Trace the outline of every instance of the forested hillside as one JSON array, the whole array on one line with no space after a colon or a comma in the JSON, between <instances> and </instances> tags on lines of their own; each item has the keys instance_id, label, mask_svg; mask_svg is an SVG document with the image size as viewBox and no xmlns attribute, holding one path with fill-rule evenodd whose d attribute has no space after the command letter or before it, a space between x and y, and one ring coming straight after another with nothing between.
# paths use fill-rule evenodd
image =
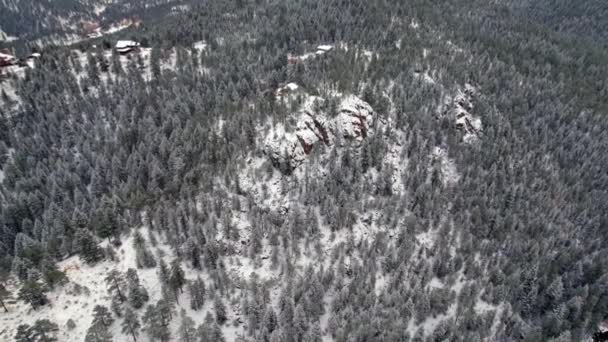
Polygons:
<instances>
[{"instance_id":1,"label":"forested hillside","mask_svg":"<svg viewBox=\"0 0 608 342\"><path fill-rule=\"evenodd\" d=\"M556 27L509 3L476 0L422 1L205 0L129 33L129 38L146 43L129 54L119 54L110 39L45 49L35 67L0 81L0 285L0 340L115 341L505 341L602 341L608 313L608 101L608 51L601 45L603 17L588 17L590 25ZM575 18L577 11L554 8ZM591 39L575 39L585 31Z\"/></svg>"},{"instance_id":2,"label":"forested hillside","mask_svg":"<svg viewBox=\"0 0 608 342\"><path fill-rule=\"evenodd\" d=\"M574 1L560 0L542 0L540 1L514 1L514 8L518 9L518 13L543 23L548 27L566 33L573 34L582 39L587 39L601 44L605 46L608 41L608 6L605 1L597 0Z\"/></svg>"},{"instance_id":3,"label":"forested hillside","mask_svg":"<svg viewBox=\"0 0 608 342\"><path fill-rule=\"evenodd\" d=\"M190 1L170 0L79 0L0 0L0 32L4 32L8 37L12 37L27 41L31 41L35 39L51 37L57 39L68 37L81 31L83 22L98 21L102 24L106 24L118 21L131 16L146 17L169 13L174 6L188 4Z\"/></svg>"}]
</instances>

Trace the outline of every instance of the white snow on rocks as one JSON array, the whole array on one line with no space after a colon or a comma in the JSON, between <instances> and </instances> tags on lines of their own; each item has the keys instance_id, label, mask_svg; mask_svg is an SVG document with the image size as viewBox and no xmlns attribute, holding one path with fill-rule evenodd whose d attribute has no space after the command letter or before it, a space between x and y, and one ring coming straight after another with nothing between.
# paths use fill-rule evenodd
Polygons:
<instances>
[{"instance_id":1,"label":"white snow on rocks","mask_svg":"<svg viewBox=\"0 0 608 342\"><path fill-rule=\"evenodd\" d=\"M436 82L432 76L430 75L428 71L423 71L425 72L414 72L414 76L415 76L425 83L430 85L434 85Z\"/></svg>"},{"instance_id":2,"label":"white snow on rocks","mask_svg":"<svg viewBox=\"0 0 608 342\"><path fill-rule=\"evenodd\" d=\"M432 153L432 162L437 162L439 163L442 179L444 186L447 186L455 184L460 180L460 175L457 170L455 160L449 159L447 151L443 148L439 147L435 147Z\"/></svg>"},{"instance_id":3,"label":"white snow on rocks","mask_svg":"<svg viewBox=\"0 0 608 342\"><path fill-rule=\"evenodd\" d=\"M374 122L375 113L369 104L355 96L351 95L343 99L338 112L339 112L338 116L335 120L335 130L345 138L353 139L360 141L367 137Z\"/></svg>"},{"instance_id":4,"label":"white snow on rocks","mask_svg":"<svg viewBox=\"0 0 608 342\"><path fill-rule=\"evenodd\" d=\"M202 51L206 50L206 49L208 45L205 41L198 41L193 44L193 48L198 51Z\"/></svg>"},{"instance_id":5,"label":"white snow on rocks","mask_svg":"<svg viewBox=\"0 0 608 342\"><path fill-rule=\"evenodd\" d=\"M477 91L471 84L466 84L463 90L458 90L455 96L451 100L447 100L448 104L447 105L448 109L447 112L449 116L454 122L456 127L464 132L463 142L468 143L473 143L478 141L483 129L481 118L473 114L475 96L477 95Z\"/></svg>"},{"instance_id":6,"label":"white snow on rocks","mask_svg":"<svg viewBox=\"0 0 608 342\"><path fill-rule=\"evenodd\" d=\"M312 151L314 146L320 143L326 145L332 145L338 136L340 141L348 140L360 142L372 133L375 113L369 104L352 95L344 97L338 107L337 114L334 119L327 119L326 114L313 111L310 106L306 106L301 110L297 119L295 132L287 132L283 124L277 124L266 138L264 144L264 152L276 167L288 174L301 164Z\"/></svg>"}]
</instances>

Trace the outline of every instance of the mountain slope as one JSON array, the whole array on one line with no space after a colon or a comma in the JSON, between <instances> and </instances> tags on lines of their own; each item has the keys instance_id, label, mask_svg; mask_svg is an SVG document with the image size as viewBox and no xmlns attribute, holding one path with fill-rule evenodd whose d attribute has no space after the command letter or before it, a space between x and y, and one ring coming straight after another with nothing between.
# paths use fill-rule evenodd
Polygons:
<instances>
[{"instance_id":1,"label":"mountain slope","mask_svg":"<svg viewBox=\"0 0 608 342\"><path fill-rule=\"evenodd\" d=\"M213 341L567 341L588 341L608 317L608 253L607 240L608 165L607 107L608 53L601 44L591 44L515 11L510 4L477 0L423 1L270 1L202 1L189 12L168 16L129 34L145 46L130 55L120 55L103 44L47 48L39 62L0 84L11 88L2 102L1 140L0 243L2 279L9 279L11 296L42 286L54 287L46 294L54 306L41 305L37 318L52 317L57 303L66 304L73 282L93 282L66 266L75 263L83 270L125 281L96 282L92 297L110 311L111 325L93 319L92 302L74 331L132 339L120 331L128 309L141 322L140 338L166 340L195 335ZM40 303L24 295L10 310L22 314ZM57 316L58 334L76 340L76 334L67 330L67 316ZM18 330L16 319L11 319L8 335ZM135 300L124 300L121 291L135 293ZM150 298L141 299L142 287Z\"/></svg>"},{"instance_id":2,"label":"mountain slope","mask_svg":"<svg viewBox=\"0 0 608 342\"><path fill-rule=\"evenodd\" d=\"M7 35L27 39L32 39L51 35L60 36L72 33L82 33L81 23L87 21L98 21L102 24L113 23L129 17L144 17L159 7L165 7L162 11L169 14L171 7L184 3L184 1L170 0L141 1L121 0L35 0L1 0L0 5L0 27Z\"/></svg>"}]
</instances>

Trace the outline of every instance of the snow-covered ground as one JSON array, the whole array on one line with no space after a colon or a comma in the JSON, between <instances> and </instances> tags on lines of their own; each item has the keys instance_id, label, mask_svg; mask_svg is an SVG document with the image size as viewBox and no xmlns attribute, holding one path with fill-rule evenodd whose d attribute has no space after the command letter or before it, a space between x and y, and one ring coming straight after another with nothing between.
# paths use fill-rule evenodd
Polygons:
<instances>
[{"instance_id":1,"label":"snow-covered ground","mask_svg":"<svg viewBox=\"0 0 608 342\"><path fill-rule=\"evenodd\" d=\"M32 324L39 319L48 319L56 323L60 328L59 341L68 342L82 342L92 321L92 310L97 305L102 305L110 308L111 298L107 291L107 286L104 279L110 271L115 269L124 274L129 268L136 269L142 286L148 291L150 299L146 304L154 304L162 296L160 282L155 268L145 269L137 269L135 251L133 247L133 233L123 239L122 244L117 250L117 261L104 261L92 266L87 265L77 256L71 257L58 263L59 270L64 271L69 280L68 284L57 288L47 294L51 303L36 310L21 302L14 304L8 304L9 313L0 312L0 341L10 341L15 334L17 326L23 323ZM212 301L208 300L203 308L197 311L190 309L189 302L189 295L186 290L180 297L180 306L178 311L185 308L187 314L198 324L203 323L206 315L212 308ZM234 341L237 333L242 333L242 327L235 327L230 324L236 317L233 306L227 305L229 321L223 328L227 341ZM122 334L120 325L121 319L114 316L115 320L109 329L112 333L115 341L131 341L131 336ZM168 265L175 257L169 247L160 243L152 249L158 251ZM209 279L206 273L192 269L183 263L187 279L192 280L199 276L209 285ZM180 318L173 318L170 329L174 338L178 335L177 331L180 323ZM77 326L72 330L66 329L66 324L71 318ZM13 282L9 282L8 290L14 293L18 292ZM148 235L148 230L141 227L140 232L145 239ZM145 307L136 311L140 317L144 313ZM247 262L240 272L246 275ZM146 334L142 331L143 341L147 340Z\"/></svg>"},{"instance_id":2,"label":"snow-covered ground","mask_svg":"<svg viewBox=\"0 0 608 342\"><path fill-rule=\"evenodd\" d=\"M447 186L457 184L461 177L458 172L455 161L449 158L447 151L443 148L439 147L435 147L433 151L431 160L432 162L436 161L439 163L443 185ZM431 171L433 166L431 164L428 169Z\"/></svg>"}]
</instances>

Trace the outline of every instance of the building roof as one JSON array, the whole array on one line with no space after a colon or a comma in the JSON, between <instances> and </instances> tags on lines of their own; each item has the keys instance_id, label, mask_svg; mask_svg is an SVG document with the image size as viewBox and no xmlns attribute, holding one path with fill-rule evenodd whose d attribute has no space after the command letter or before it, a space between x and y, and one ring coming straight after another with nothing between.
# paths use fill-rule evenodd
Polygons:
<instances>
[{"instance_id":1,"label":"building roof","mask_svg":"<svg viewBox=\"0 0 608 342\"><path fill-rule=\"evenodd\" d=\"M331 45L319 45L317 48L317 50L326 52L332 50L333 48L333 46Z\"/></svg>"},{"instance_id":2,"label":"building roof","mask_svg":"<svg viewBox=\"0 0 608 342\"><path fill-rule=\"evenodd\" d=\"M0 59L5 60L10 60L15 59L17 58L12 55L0 52Z\"/></svg>"},{"instance_id":3,"label":"building roof","mask_svg":"<svg viewBox=\"0 0 608 342\"><path fill-rule=\"evenodd\" d=\"M290 91L294 91L298 89L299 87L296 83L290 82L292 83L288 83L285 87L286 88Z\"/></svg>"},{"instance_id":4,"label":"building roof","mask_svg":"<svg viewBox=\"0 0 608 342\"><path fill-rule=\"evenodd\" d=\"M118 40L116 44L116 49L120 49L133 48L138 47L140 44L137 42L130 40Z\"/></svg>"}]
</instances>

